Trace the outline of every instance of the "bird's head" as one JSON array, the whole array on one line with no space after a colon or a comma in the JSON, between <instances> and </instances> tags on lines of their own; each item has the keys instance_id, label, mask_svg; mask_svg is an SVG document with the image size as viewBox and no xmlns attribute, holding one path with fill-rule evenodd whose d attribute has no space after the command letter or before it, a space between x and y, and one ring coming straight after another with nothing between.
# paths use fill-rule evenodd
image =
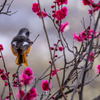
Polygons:
<instances>
[{"instance_id":1,"label":"bird's head","mask_svg":"<svg viewBox=\"0 0 100 100\"><path fill-rule=\"evenodd\" d=\"M22 36L29 37L30 33L30 32L27 28L24 28L20 29L20 30L18 34L20 36Z\"/></svg>"}]
</instances>

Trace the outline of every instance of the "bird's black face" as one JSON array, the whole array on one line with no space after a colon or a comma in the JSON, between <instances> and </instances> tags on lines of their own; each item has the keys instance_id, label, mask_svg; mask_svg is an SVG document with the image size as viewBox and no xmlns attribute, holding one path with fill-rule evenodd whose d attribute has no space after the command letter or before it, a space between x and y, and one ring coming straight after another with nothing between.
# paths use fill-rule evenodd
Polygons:
<instances>
[{"instance_id":1,"label":"bird's black face","mask_svg":"<svg viewBox=\"0 0 100 100\"><path fill-rule=\"evenodd\" d=\"M22 36L29 37L30 33L28 29L27 28L24 28L20 29L20 30L18 34L20 36Z\"/></svg>"}]
</instances>

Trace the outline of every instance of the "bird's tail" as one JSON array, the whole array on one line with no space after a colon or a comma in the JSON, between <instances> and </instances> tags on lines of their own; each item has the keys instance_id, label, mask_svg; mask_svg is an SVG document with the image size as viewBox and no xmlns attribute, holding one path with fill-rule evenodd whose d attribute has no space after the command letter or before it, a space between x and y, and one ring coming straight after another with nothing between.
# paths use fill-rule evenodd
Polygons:
<instances>
[{"instance_id":1,"label":"bird's tail","mask_svg":"<svg viewBox=\"0 0 100 100\"><path fill-rule=\"evenodd\" d=\"M19 65L23 63L25 66L28 66L26 54L25 53L22 55L18 53L17 55L16 64Z\"/></svg>"}]
</instances>

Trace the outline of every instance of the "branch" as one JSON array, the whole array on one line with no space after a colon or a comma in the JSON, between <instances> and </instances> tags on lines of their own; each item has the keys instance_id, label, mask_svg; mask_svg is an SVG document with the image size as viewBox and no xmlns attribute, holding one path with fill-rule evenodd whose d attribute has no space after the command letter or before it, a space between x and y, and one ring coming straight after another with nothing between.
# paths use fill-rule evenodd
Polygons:
<instances>
[{"instance_id":1,"label":"branch","mask_svg":"<svg viewBox=\"0 0 100 100\"><path fill-rule=\"evenodd\" d=\"M87 59L85 65L82 70L77 82L76 86L75 87L72 95L71 100L73 100L74 96L74 95L76 92L76 90L78 86L80 80L83 75L82 82L81 93L79 94L81 95L80 98L81 96L80 100L82 100L82 93L84 84L83 86L85 78L86 71L85 73L85 70L87 67L89 56L92 49L93 42L95 31L97 27L100 15L100 10L98 16L98 17L95 25L92 37L92 40L91 38L89 49Z\"/></svg>"}]
</instances>

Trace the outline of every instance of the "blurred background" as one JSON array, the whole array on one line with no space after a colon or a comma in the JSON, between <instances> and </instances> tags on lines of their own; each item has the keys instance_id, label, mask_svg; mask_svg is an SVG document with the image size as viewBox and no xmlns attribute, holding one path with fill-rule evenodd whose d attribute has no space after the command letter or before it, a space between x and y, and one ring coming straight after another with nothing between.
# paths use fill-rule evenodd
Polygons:
<instances>
[{"instance_id":1,"label":"blurred background","mask_svg":"<svg viewBox=\"0 0 100 100\"><path fill-rule=\"evenodd\" d=\"M29 67L31 67L33 68L34 76L37 78L42 74L49 65L50 57L48 46L47 44L45 35L41 19L34 13L32 11L32 5L34 2L38 2L35 0L14 0L14 1L11 6L10 10L13 12L17 11L18 12L10 16L0 14L0 45L1 43L4 47L3 53L7 68L10 73L10 77L12 80L12 76L11 75L15 72L16 72L17 67L18 67L15 62L16 58L12 53L10 48L10 44L14 36L18 33L20 29L25 27L29 29L31 33L30 38L33 42L35 38L36 38L39 33L40 35L33 45L32 48L32 49L28 57L28 61ZM84 17L85 20L85 24L87 28L89 26L90 18L89 14L88 13L88 9L91 9L87 6L84 6L82 2L82 0L68 0L68 2L67 6L69 14L67 16L64 20L63 23L67 22L65 21L69 22L70 28L67 32L64 33L66 39L72 50L73 42L73 36L74 32L77 32L78 34L82 31L84 30L83 26L81 22ZM100 77L99 77L96 79L91 83L85 87L84 98L84 100L91 100L99 95L100 95ZM55 44L59 38L56 30L53 25L51 20L47 17L45 19L46 28L49 36L50 41L50 45L53 46L54 42ZM40 0L40 2L43 10L44 7L48 13L51 13L51 5L53 5L53 0ZM89 72L91 78L96 74L95 69L98 64L100 64L99 61L100 59L97 59L94 66L93 70ZM52 79L53 88L53 92L54 91L58 90L58 86L56 78L54 76L54 79ZM37 85L37 89L39 96L43 93L42 89L41 88L41 82L43 81L40 81ZM56 62L56 66L60 69L63 65L63 59L61 59ZM0 81L0 94L2 91L3 87L2 83L4 82L2 81ZM66 59L70 60L72 56L69 52L67 53L66 53L68 58ZM1 58L0 61L0 68L3 68L3 64ZM20 75L22 71L25 67L24 64L20 69ZM0 6L4 1L5 0L0 0ZM61 55L63 54L60 52L58 52L59 57ZM75 95L75 100L79 100L76 98L79 96ZM68 100L70 100L70 95L68 95ZM8 95L7 88L6 90L6 94ZM95 0L95 2L98 2L100 0ZM78 43L76 42L75 43L78 47ZM8 3L12 1L10 0L8 0ZM59 73L59 77L61 75L60 71ZM17 89L16 88L15 93L17 93ZM37 100L40 98L38 96L38 98ZM6 7L4 10L5 11Z\"/></svg>"}]
</instances>

